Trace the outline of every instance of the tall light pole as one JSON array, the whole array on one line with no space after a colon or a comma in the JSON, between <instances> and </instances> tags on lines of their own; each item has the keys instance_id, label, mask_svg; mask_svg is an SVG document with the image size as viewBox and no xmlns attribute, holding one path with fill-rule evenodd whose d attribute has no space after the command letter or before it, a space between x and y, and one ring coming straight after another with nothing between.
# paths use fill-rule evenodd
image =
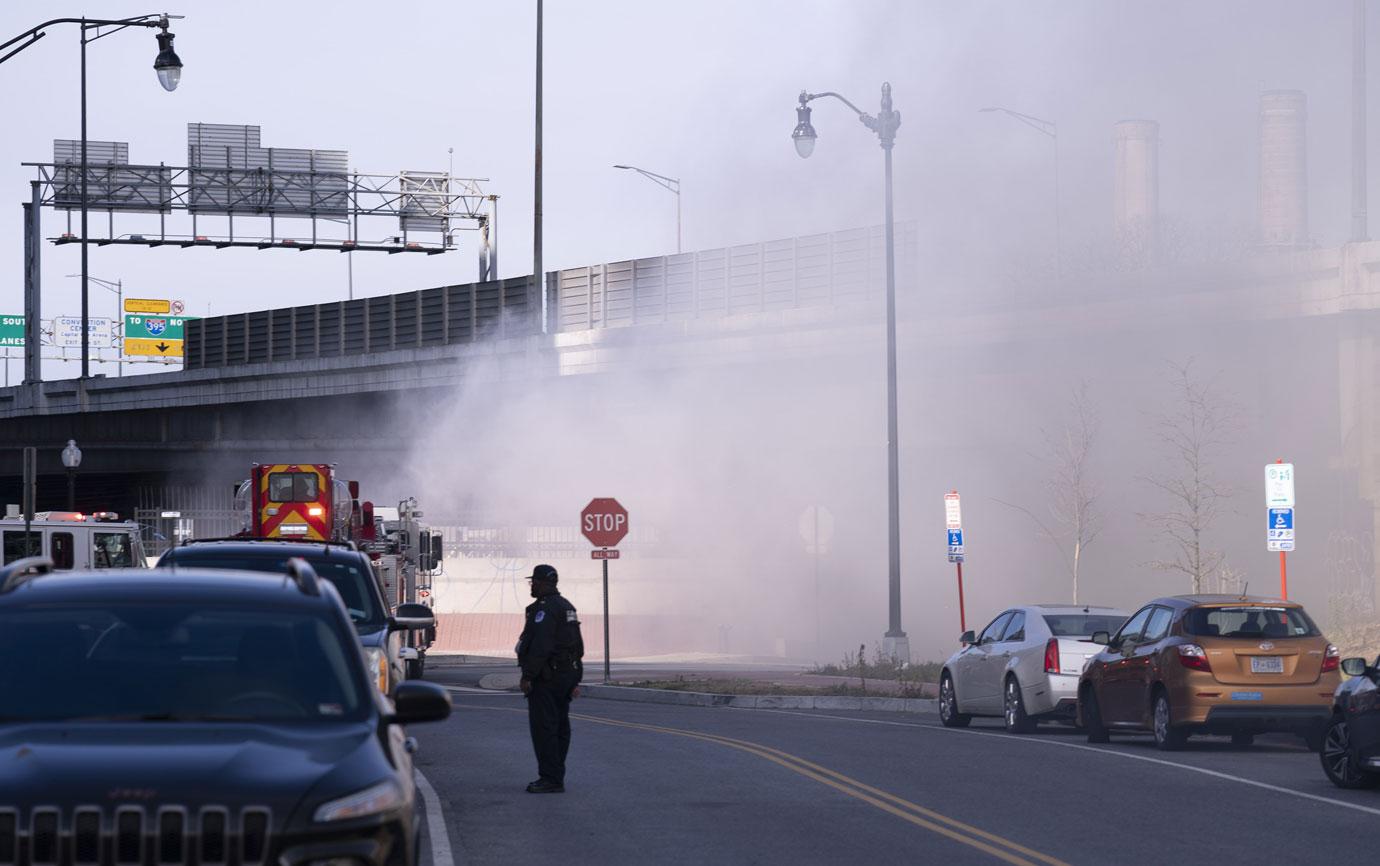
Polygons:
<instances>
[{"instance_id":1,"label":"tall light pole","mask_svg":"<svg viewBox=\"0 0 1380 866\"><path fill-rule=\"evenodd\" d=\"M1053 144L1054 210L1056 241L1056 276L1062 280L1062 246L1059 150L1057 124L1051 121L1001 107L985 107L978 110L980 113L999 112L1005 114L1050 138Z\"/></svg>"},{"instance_id":2,"label":"tall light pole","mask_svg":"<svg viewBox=\"0 0 1380 866\"><path fill-rule=\"evenodd\" d=\"M616 169L629 170L635 171L665 189L671 192L676 196L677 233L677 255L682 252L681 187L680 179L665 176L635 166L619 164L612 167Z\"/></svg>"},{"instance_id":3,"label":"tall light pole","mask_svg":"<svg viewBox=\"0 0 1380 866\"><path fill-rule=\"evenodd\" d=\"M161 86L170 93L178 87L183 65L173 48L174 34L168 30L170 19L183 17L164 14L151 14L123 19L58 18L45 22L24 32L0 45L0 52L27 39L0 58L1 64L47 35L45 29L58 24L80 24L80 123L81 135L80 148L81 236L80 241L82 281L81 291L82 347L81 378L89 378L89 362L88 233L87 94L86 56L88 44L131 27L160 28L156 36L159 50L153 65Z\"/></svg>"},{"instance_id":4,"label":"tall light pole","mask_svg":"<svg viewBox=\"0 0 1380 866\"><path fill-rule=\"evenodd\" d=\"M543 0L537 0L536 37L535 129L534 172L534 225L533 230L534 252L533 280L538 294L541 319L541 333L548 333L548 317L546 288L543 271L542 199L542 123L543 59Z\"/></svg>"},{"instance_id":5,"label":"tall light pole","mask_svg":"<svg viewBox=\"0 0 1380 866\"><path fill-rule=\"evenodd\" d=\"M99 285L117 294L117 313L113 321L119 335L118 341L117 368L117 377L122 377L124 326L124 316L122 286L122 280L110 281L88 275L86 279ZM67 274L66 278L80 278L82 274Z\"/></svg>"},{"instance_id":6,"label":"tall light pole","mask_svg":"<svg viewBox=\"0 0 1380 866\"><path fill-rule=\"evenodd\" d=\"M800 92L796 124L792 137L797 153L807 159L814 150L817 135L811 123L810 101L826 96L834 97L852 109L866 127L876 133L884 153L885 180L886 302L886 332L888 467L889 599L888 629L884 637L884 653L909 662L910 656L908 637L901 627L899 498L894 237L892 153L896 132L901 123L901 114L893 109L890 83L882 83L880 112L875 116L866 113L844 97L834 92L812 93Z\"/></svg>"}]
</instances>

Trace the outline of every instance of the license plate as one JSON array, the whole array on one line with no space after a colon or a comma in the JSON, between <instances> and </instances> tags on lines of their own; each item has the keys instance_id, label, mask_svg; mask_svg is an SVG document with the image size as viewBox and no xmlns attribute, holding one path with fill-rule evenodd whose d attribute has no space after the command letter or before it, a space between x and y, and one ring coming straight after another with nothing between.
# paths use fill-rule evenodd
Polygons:
<instances>
[{"instance_id":1,"label":"license plate","mask_svg":"<svg viewBox=\"0 0 1380 866\"><path fill-rule=\"evenodd\" d=\"M1276 673L1281 674L1284 672L1283 657L1277 656L1273 657L1251 657L1251 669L1252 673Z\"/></svg>"},{"instance_id":2,"label":"license plate","mask_svg":"<svg viewBox=\"0 0 1380 866\"><path fill-rule=\"evenodd\" d=\"M1232 692L1231 696L1232 700L1245 701L1263 701L1263 694L1260 692Z\"/></svg>"}]
</instances>

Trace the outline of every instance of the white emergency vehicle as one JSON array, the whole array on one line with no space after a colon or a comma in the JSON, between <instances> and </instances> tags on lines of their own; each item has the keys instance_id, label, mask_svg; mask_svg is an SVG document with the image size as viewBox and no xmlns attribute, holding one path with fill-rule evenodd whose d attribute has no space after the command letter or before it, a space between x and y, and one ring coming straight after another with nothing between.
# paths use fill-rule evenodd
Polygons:
<instances>
[{"instance_id":1,"label":"white emergency vehicle","mask_svg":"<svg viewBox=\"0 0 1380 866\"><path fill-rule=\"evenodd\" d=\"M0 550L4 565L26 557L37 556L51 558L56 570L147 567L138 525L132 521L123 521L113 512L86 513L59 511L35 512L26 537L24 519L17 505L7 505L5 517L0 522Z\"/></svg>"}]
</instances>

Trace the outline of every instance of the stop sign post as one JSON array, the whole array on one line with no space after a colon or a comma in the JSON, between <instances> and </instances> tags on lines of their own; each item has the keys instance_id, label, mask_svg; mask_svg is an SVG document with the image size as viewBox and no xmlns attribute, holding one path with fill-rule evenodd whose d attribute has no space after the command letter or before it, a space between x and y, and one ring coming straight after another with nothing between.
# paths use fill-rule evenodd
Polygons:
<instances>
[{"instance_id":1,"label":"stop sign post","mask_svg":"<svg viewBox=\"0 0 1380 866\"><path fill-rule=\"evenodd\" d=\"M604 683L610 682L608 561L620 557L616 545L626 536L629 526L629 516L627 511L614 497L592 499L581 513L581 532L596 549L592 551L592 559L602 560L603 582L604 668Z\"/></svg>"}]
</instances>

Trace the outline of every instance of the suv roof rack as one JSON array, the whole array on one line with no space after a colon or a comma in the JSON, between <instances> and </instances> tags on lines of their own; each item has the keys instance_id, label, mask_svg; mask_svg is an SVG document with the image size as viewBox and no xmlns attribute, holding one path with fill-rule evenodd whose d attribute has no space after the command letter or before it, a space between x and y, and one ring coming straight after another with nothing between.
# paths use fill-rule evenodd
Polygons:
<instances>
[{"instance_id":1,"label":"suv roof rack","mask_svg":"<svg viewBox=\"0 0 1380 866\"><path fill-rule=\"evenodd\" d=\"M283 537L246 536L231 536L227 537L218 537L187 539L176 546L181 547L202 543L225 542L265 542L306 545L311 546L338 547L350 550L358 550L357 545L352 541L323 540L315 539L302 539Z\"/></svg>"},{"instance_id":2,"label":"suv roof rack","mask_svg":"<svg viewBox=\"0 0 1380 866\"><path fill-rule=\"evenodd\" d=\"M320 591L319 579L311 565L305 559L298 557L292 557L286 562L287 573L295 582L300 592L309 596L320 596Z\"/></svg>"},{"instance_id":3,"label":"suv roof rack","mask_svg":"<svg viewBox=\"0 0 1380 866\"><path fill-rule=\"evenodd\" d=\"M30 557L17 560L0 569L0 593L9 592L36 576L44 575L54 572L54 562L46 557Z\"/></svg>"}]
</instances>

